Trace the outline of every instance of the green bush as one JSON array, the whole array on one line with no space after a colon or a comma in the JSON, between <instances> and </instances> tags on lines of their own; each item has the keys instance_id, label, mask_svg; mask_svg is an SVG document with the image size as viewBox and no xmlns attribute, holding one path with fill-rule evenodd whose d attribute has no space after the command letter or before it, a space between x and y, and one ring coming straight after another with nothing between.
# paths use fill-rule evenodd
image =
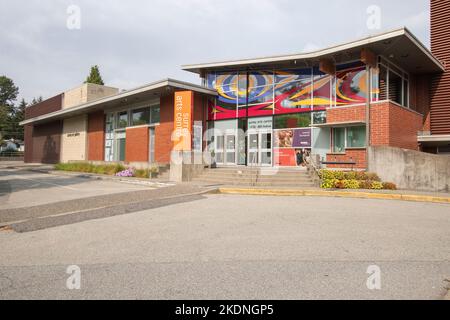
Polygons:
<instances>
[{"instance_id":1,"label":"green bush","mask_svg":"<svg viewBox=\"0 0 450 320\"><path fill-rule=\"evenodd\" d=\"M60 163L55 165L55 170L63 171L78 172L89 173L100 174L113 175L126 169L124 166L120 164L95 165L85 162L77 162L75 163Z\"/></svg>"},{"instance_id":2,"label":"green bush","mask_svg":"<svg viewBox=\"0 0 450 320\"><path fill-rule=\"evenodd\" d=\"M371 189L376 190L382 190L383 188L383 184L381 182L377 181L373 181L372 184L372 185Z\"/></svg>"},{"instance_id":3,"label":"green bush","mask_svg":"<svg viewBox=\"0 0 450 320\"><path fill-rule=\"evenodd\" d=\"M326 179L328 180L323 180L321 186L321 188L326 189L331 189L335 188L335 186L338 181L337 179Z\"/></svg>"},{"instance_id":4,"label":"green bush","mask_svg":"<svg viewBox=\"0 0 450 320\"><path fill-rule=\"evenodd\" d=\"M343 180L345 190L346 189L358 189L360 188L360 184L359 181L355 180Z\"/></svg>"}]
</instances>

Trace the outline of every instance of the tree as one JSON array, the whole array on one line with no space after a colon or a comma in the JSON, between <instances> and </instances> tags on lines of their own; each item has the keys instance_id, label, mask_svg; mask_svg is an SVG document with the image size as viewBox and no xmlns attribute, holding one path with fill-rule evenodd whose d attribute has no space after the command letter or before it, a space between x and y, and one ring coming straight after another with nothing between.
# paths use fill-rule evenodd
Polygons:
<instances>
[{"instance_id":1,"label":"tree","mask_svg":"<svg viewBox=\"0 0 450 320\"><path fill-rule=\"evenodd\" d=\"M14 112L11 118L11 134L15 133L14 134L16 140L17 139L23 140L24 138L24 127L19 125L19 123L25 120L25 110L28 105L24 99L22 99L20 103L17 107L14 108Z\"/></svg>"},{"instance_id":2,"label":"tree","mask_svg":"<svg viewBox=\"0 0 450 320\"><path fill-rule=\"evenodd\" d=\"M90 73L85 82L83 83L89 83L101 85L104 85L104 82L100 74L99 67L96 65L91 67Z\"/></svg>"},{"instance_id":3,"label":"tree","mask_svg":"<svg viewBox=\"0 0 450 320\"><path fill-rule=\"evenodd\" d=\"M12 117L14 113L14 101L16 100L19 93L19 88L15 86L14 82L9 78L5 76L0 76L0 135L4 138L9 138L11 133Z\"/></svg>"}]
</instances>

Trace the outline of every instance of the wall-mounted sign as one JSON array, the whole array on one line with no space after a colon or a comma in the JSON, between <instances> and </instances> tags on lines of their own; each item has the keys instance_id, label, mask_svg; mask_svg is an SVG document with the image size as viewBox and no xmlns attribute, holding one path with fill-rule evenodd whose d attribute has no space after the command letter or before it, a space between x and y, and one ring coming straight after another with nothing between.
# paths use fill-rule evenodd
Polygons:
<instances>
[{"instance_id":1,"label":"wall-mounted sign","mask_svg":"<svg viewBox=\"0 0 450 320\"><path fill-rule=\"evenodd\" d=\"M71 133L67 134L67 137L76 137L80 136L80 133L78 132L74 133Z\"/></svg>"},{"instance_id":2,"label":"wall-mounted sign","mask_svg":"<svg viewBox=\"0 0 450 320\"><path fill-rule=\"evenodd\" d=\"M311 146L312 139L311 138L311 129L307 128L307 129L294 129L293 146L295 148L310 148Z\"/></svg>"},{"instance_id":3,"label":"wall-mounted sign","mask_svg":"<svg viewBox=\"0 0 450 320\"><path fill-rule=\"evenodd\" d=\"M272 117L261 117L259 118L252 118L248 119L248 129L251 130L272 130L273 125L273 121Z\"/></svg>"},{"instance_id":4,"label":"wall-mounted sign","mask_svg":"<svg viewBox=\"0 0 450 320\"><path fill-rule=\"evenodd\" d=\"M181 91L179 92L175 92L174 103L174 132L173 137L174 147L174 151L191 151L192 147L192 140L191 136L192 132L192 121L193 99L193 91Z\"/></svg>"}]
</instances>

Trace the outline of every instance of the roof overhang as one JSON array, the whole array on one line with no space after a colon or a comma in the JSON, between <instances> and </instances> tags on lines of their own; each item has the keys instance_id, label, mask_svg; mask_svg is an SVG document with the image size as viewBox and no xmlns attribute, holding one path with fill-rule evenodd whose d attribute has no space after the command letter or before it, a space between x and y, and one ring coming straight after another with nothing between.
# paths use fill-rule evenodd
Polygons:
<instances>
[{"instance_id":1,"label":"roof overhang","mask_svg":"<svg viewBox=\"0 0 450 320\"><path fill-rule=\"evenodd\" d=\"M418 138L418 142L426 146L450 146L450 135L419 135Z\"/></svg>"},{"instance_id":2,"label":"roof overhang","mask_svg":"<svg viewBox=\"0 0 450 320\"><path fill-rule=\"evenodd\" d=\"M20 125L39 124L51 121L60 120L77 116L101 110L113 109L118 107L141 102L170 94L177 90L186 90L208 95L216 96L217 92L199 85L171 79L167 79L156 82L140 87L126 91L107 97L76 106L28 119L20 123Z\"/></svg>"},{"instance_id":3,"label":"roof overhang","mask_svg":"<svg viewBox=\"0 0 450 320\"><path fill-rule=\"evenodd\" d=\"M331 59L337 63L342 63L352 60L360 59L361 55L361 49L366 48L378 55L382 55L406 71L415 74L439 73L446 70L440 61L406 28L399 29L367 37L359 40L346 43L325 49L312 52L288 55L273 56L260 58L207 63L186 65L182 66L183 70L201 74L207 72L232 70L236 71L243 70L278 68L296 68L307 67L315 65L322 59Z\"/></svg>"},{"instance_id":4,"label":"roof overhang","mask_svg":"<svg viewBox=\"0 0 450 320\"><path fill-rule=\"evenodd\" d=\"M366 123L362 121L348 121L346 122L336 122L320 124L316 124L312 125L312 127L325 128L339 128L346 127L365 126L366 124Z\"/></svg>"}]
</instances>

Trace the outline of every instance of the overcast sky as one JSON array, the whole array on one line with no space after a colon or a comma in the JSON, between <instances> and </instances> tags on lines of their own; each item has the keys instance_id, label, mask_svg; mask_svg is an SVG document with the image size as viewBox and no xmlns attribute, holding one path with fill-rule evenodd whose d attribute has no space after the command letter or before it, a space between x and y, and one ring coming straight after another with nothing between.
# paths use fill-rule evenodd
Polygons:
<instances>
[{"instance_id":1,"label":"overcast sky","mask_svg":"<svg viewBox=\"0 0 450 320\"><path fill-rule=\"evenodd\" d=\"M168 77L199 83L198 76L181 70L179 65L186 64L311 51L406 25L425 45L429 47L429 0L213 0L68 0L0 0L0 75L5 75L13 79L20 89L20 96L28 101L37 96L50 97L80 84L85 80L91 65L98 64L106 84L124 89L128 89ZM381 30L372 30L367 27L367 8L376 4L381 10ZM67 28L67 20L73 18L67 11L70 5L77 5L81 11L81 29L71 29Z\"/></svg>"}]
</instances>

